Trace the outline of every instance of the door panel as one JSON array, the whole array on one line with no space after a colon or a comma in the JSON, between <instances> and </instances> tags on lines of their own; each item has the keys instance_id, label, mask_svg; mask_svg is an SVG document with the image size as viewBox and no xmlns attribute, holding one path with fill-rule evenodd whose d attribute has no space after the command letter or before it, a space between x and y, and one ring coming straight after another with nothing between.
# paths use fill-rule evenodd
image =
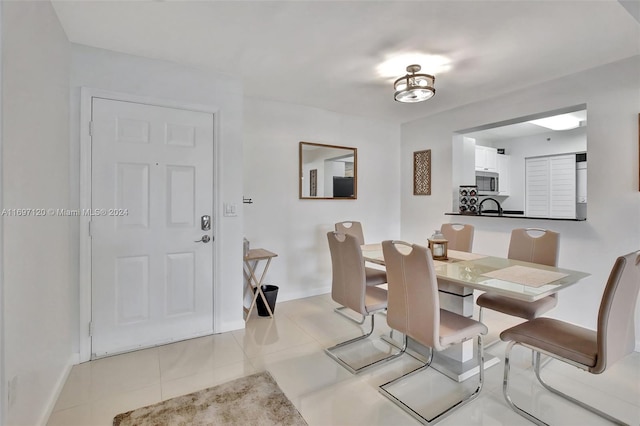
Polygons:
<instances>
[{"instance_id":1,"label":"door panel","mask_svg":"<svg viewBox=\"0 0 640 426\"><path fill-rule=\"evenodd\" d=\"M104 99L93 98L92 106L92 211L97 213L91 220L92 252L92 358L212 333L213 329L213 243L194 242L213 232L200 230L200 216L213 214L213 114Z\"/></svg>"},{"instance_id":2,"label":"door panel","mask_svg":"<svg viewBox=\"0 0 640 426\"><path fill-rule=\"evenodd\" d=\"M149 307L147 302L149 299L149 256L125 256L116 258L116 280L115 284L116 300L115 312L117 312L117 325L123 325L149 320Z\"/></svg>"},{"instance_id":3,"label":"door panel","mask_svg":"<svg viewBox=\"0 0 640 426\"><path fill-rule=\"evenodd\" d=\"M150 203L149 184L149 164L135 164L119 163L117 166L116 209L127 209L127 215L118 216L116 225L119 229L130 228L148 228L149 224L149 207Z\"/></svg>"},{"instance_id":4,"label":"door panel","mask_svg":"<svg viewBox=\"0 0 640 426\"><path fill-rule=\"evenodd\" d=\"M172 227L193 227L195 215L195 169L190 166L168 166L167 171L167 185L165 190L167 194L167 226Z\"/></svg>"}]
</instances>

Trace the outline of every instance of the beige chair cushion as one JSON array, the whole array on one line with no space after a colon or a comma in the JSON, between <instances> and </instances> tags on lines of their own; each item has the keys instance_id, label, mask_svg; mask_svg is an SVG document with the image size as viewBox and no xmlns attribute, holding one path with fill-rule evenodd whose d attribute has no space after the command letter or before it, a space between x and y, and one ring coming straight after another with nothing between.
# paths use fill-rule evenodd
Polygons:
<instances>
[{"instance_id":1,"label":"beige chair cushion","mask_svg":"<svg viewBox=\"0 0 640 426\"><path fill-rule=\"evenodd\" d=\"M387 307L387 290L385 289L373 286L366 287L365 302L365 308L368 313L384 309Z\"/></svg>"},{"instance_id":2,"label":"beige chair cushion","mask_svg":"<svg viewBox=\"0 0 640 426\"><path fill-rule=\"evenodd\" d=\"M499 336L504 341L515 341L541 349L578 363L588 367L596 366L598 348L597 343L597 332L561 321L549 318L537 318L505 330Z\"/></svg>"},{"instance_id":3,"label":"beige chair cushion","mask_svg":"<svg viewBox=\"0 0 640 426\"><path fill-rule=\"evenodd\" d=\"M488 330L484 324L474 320L440 308L440 323L439 334L440 344L444 347L470 339L480 334L486 334Z\"/></svg>"},{"instance_id":4,"label":"beige chair cushion","mask_svg":"<svg viewBox=\"0 0 640 426\"><path fill-rule=\"evenodd\" d=\"M386 271L368 267L365 267L366 283L367 286L374 286L383 284L387 283L387 278Z\"/></svg>"},{"instance_id":5,"label":"beige chair cushion","mask_svg":"<svg viewBox=\"0 0 640 426\"><path fill-rule=\"evenodd\" d=\"M503 331L500 336L502 340L518 342L554 354L582 365L591 373L600 374L610 365L633 351L635 339L634 322L634 313L640 290L640 251L617 257L605 287L598 315L598 325L597 332L558 320L547 318L538 318Z\"/></svg>"},{"instance_id":6,"label":"beige chair cushion","mask_svg":"<svg viewBox=\"0 0 640 426\"><path fill-rule=\"evenodd\" d=\"M534 302L528 302L519 300L496 294L484 293L477 298L477 305L509 315L518 317L530 320L538 317L556 306L557 302L557 297L549 296Z\"/></svg>"}]
</instances>

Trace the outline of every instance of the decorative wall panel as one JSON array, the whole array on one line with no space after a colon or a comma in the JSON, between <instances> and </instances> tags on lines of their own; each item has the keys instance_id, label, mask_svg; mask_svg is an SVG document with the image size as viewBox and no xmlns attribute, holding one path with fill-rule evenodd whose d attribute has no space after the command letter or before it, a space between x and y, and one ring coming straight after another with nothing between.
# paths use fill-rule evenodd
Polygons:
<instances>
[{"instance_id":1,"label":"decorative wall panel","mask_svg":"<svg viewBox=\"0 0 640 426\"><path fill-rule=\"evenodd\" d=\"M413 165L414 175L413 177L414 195L431 195L431 149L414 152Z\"/></svg>"}]
</instances>

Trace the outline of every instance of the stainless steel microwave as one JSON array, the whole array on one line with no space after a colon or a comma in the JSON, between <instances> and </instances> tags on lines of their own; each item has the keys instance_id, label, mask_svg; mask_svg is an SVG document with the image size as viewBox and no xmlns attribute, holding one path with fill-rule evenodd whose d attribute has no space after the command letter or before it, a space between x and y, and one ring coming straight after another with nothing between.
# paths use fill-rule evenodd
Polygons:
<instances>
[{"instance_id":1,"label":"stainless steel microwave","mask_svg":"<svg viewBox=\"0 0 640 426\"><path fill-rule=\"evenodd\" d=\"M497 172L476 171L476 184L478 192L478 195L498 195L499 191L499 176Z\"/></svg>"}]
</instances>

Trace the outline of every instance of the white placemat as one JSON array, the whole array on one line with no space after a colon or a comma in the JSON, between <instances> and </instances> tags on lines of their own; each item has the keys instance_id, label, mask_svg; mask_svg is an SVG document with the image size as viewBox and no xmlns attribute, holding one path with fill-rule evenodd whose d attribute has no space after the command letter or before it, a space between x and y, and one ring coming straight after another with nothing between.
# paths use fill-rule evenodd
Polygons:
<instances>
[{"instance_id":1,"label":"white placemat","mask_svg":"<svg viewBox=\"0 0 640 426\"><path fill-rule=\"evenodd\" d=\"M515 265L509 267L489 272L481 275L488 277L517 283L533 287L539 287L553 282L560 279L568 276L568 274L564 273L539 269L519 265Z\"/></svg>"},{"instance_id":2,"label":"white placemat","mask_svg":"<svg viewBox=\"0 0 640 426\"><path fill-rule=\"evenodd\" d=\"M450 259L463 260L461 261L475 260L483 258L488 257L487 255L472 253L454 250L449 250L448 252L448 256Z\"/></svg>"}]
</instances>

